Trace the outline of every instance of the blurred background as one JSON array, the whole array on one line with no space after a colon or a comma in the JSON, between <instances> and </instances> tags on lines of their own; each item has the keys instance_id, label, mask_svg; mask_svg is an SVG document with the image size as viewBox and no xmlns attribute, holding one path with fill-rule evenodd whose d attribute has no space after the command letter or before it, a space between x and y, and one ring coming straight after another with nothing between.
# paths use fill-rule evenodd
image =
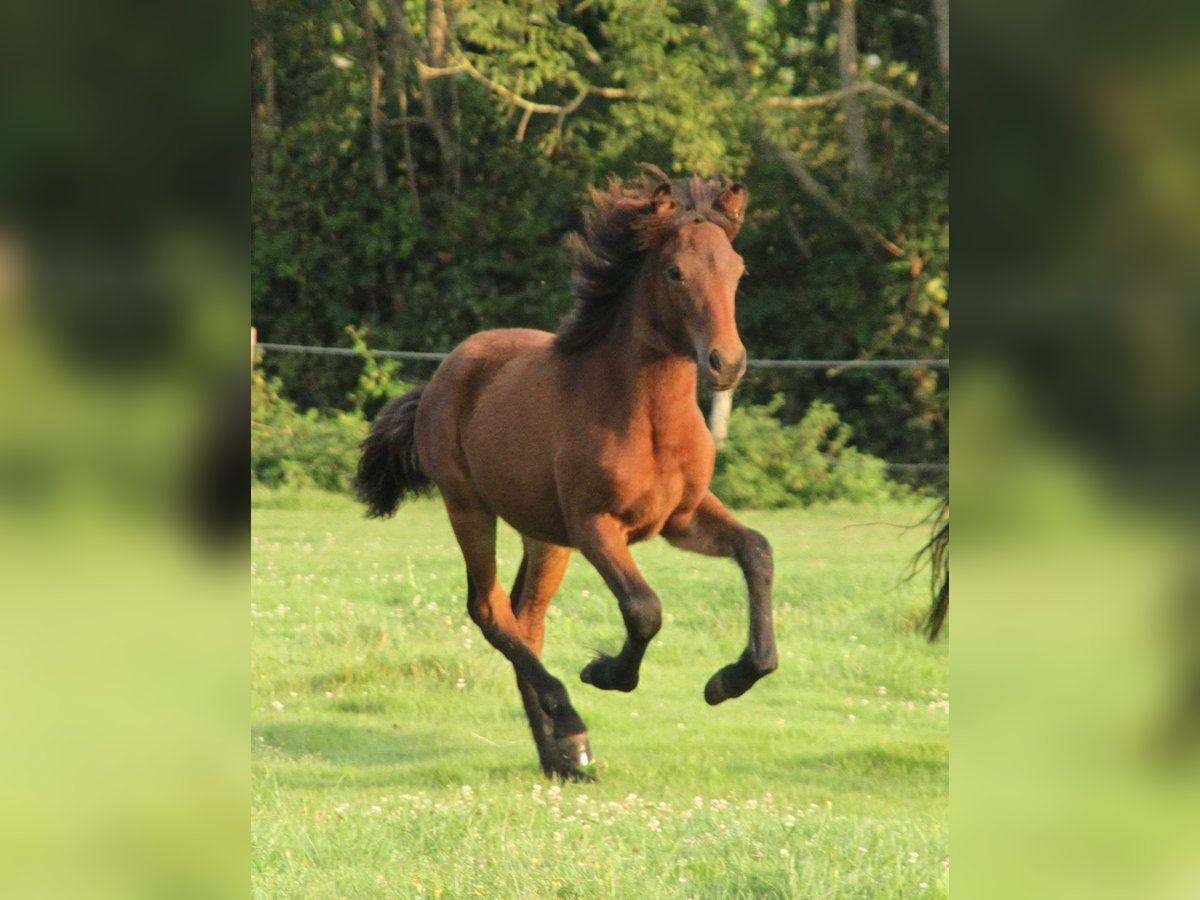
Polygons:
<instances>
[{"instance_id":1,"label":"blurred background","mask_svg":"<svg viewBox=\"0 0 1200 900\"><path fill-rule=\"evenodd\" d=\"M576 226L587 187L651 161L677 174L718 171L749 184L752 213L738 244L751 269L739 299L742 335L756 358L935 359L948 357L949 240L946 174L952 120L956 287L955 563L953 788L953 879L964 896L1200 897L1195 851L1200 680L1196 499L1200 169L1196 6L1167 1L1109 10L1076 3L956 4L951 68L944 2L729 2L280 4L69 7L52 3L13 10L0 39L0 411L0 671L5 681L0 886L10 896L227 896L244 890L246 868L245 600L247 326L267 342L440 351L482 326L553 325L568 306L561 237ZM947 369L858 369L754 370L734 409L770 407L764 429L798 427L819 398L852 430L849 447L884 463L946 463ZM366 358L265 352L252 392L321 421L370 410ZM937 491L911 472L888 470L889 479ZM422 378L414 361L388 376Z\"/></svg>"},{"instance_id":2,"label":"blurred background","mask_svg":"<svg viewBox=\"0 0 1200 900\"><path fill-rule=\"evenodd\" d=\"M1063 3L966 3L955 6L953 198L957 297L953 503L956 513L954 689L961 710L952 737L952 800L956 887L971 897L1200 897L1197 845L1200 784L1200 582L1196 581L1200 302L1200 61L1193 51L1200 19L1195 5L1159 1L1119 8Z\"/></svg>"}]
</instances>

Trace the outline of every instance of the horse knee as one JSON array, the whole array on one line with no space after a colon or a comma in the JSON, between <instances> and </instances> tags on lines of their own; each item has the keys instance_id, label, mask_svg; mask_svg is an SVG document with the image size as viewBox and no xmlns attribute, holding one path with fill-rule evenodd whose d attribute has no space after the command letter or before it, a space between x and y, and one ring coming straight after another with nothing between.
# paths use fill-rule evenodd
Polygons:
<instances>
[{"instance_id":1,"label":"horse knee","mask_svg":"<svg viewBox=\"0 0 1200 900\"><path fill-rule=\"evenodd\" d=\"M739 544L737 555L742 565L758 568L773 568L773 550L767 538L760 533L751 529L746 529Z\"/></svg>"},{"instance_id":2,"label":"horse knee","mask_svg":"<svg viewBox=\"0 0 1200 900\"><path fill-rule=\"evenodd\" d=\"M621 609L628 634L639 643L648 643L660 630L662 621L661 602L652 591L630 596L621 605Z\"/></svg>"}]
</instances>

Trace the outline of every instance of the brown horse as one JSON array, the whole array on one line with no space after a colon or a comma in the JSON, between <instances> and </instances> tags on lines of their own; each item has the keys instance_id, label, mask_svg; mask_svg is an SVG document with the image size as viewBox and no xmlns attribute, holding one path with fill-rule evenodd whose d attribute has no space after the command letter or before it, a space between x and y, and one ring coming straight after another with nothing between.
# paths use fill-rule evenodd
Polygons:
<instances>
[{"instance_id":1,"label":"brown horse","mask_svg":"<svg viewBox=\"0 0 1200 900\"><path fill-rule=\"evenodd\" d=\"M545 773L578 780L592 758L586 730L563 685L540 662L547 608L575 547L595 566L617 599L627 633L617 656L601 654L582 669L581 680L601 689L631 691L637 686L644 651L661 626L661 602L636 567L628 545L660 534L678 548L737 560L749 585L749 645L738 660L713 674L703 692L710 705L741 695L777 665L771 608L772 554L765 537L739 523L708 489L714 466L714 446L697 403L697 373L715 390L730 390L744 374L747 359L734 319L735 292L745 266L730 244L742 221L748 195L742 184L694 178L669 182L595 192L583 234L570 238L575 306L556 334L526 329L487 330L464 341L444 360L428 384L390 402L380 411L363 446L355 487L370 516L391 516L404 496L437 485L466 562L469 614L490 643L511 662ZM524 554L511 594L498 581L495 555L497 516L523 536Z\"/></svg>"}]
</instances>

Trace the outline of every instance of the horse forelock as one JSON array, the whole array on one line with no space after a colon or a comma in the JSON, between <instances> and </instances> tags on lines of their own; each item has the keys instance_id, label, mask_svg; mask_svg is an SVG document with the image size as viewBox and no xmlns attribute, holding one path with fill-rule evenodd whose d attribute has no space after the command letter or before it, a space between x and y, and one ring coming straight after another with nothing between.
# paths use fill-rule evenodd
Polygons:
<instances>
[{"instance_id":1,"label":"horse forelock","mask_svg":"<svg viewBox=\"0 0 1200 900\"><path fill-rule=\"evenodd\" d=\"M654 180L643 174L639 184L629 188L614 179L605 190L591 190L591 206L584 214L584 229L568 238L574 306L557 331L555 345L566 353L581 350L603 337L616 317L622 299L635 278L646 255L663 244L685 224L707 222L719 225L731 241L741 225L740 215L729 215L718 202L730 185L721 178L704 179L697 176L666 182ZM669 184L669 195L658 190L662 184Z\"/></svg>"}]
</instances>

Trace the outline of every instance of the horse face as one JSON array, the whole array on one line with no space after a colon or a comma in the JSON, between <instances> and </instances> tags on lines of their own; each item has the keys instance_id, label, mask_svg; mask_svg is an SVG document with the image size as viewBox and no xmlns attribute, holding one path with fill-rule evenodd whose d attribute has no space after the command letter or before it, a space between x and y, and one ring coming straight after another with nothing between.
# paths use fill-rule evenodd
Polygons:
<instances>
[{"instance_id":1,"label":"horse face","mask_svg":"<svg viewBox=\"0 0 1200 900\"><path fill-rule=\"evenodd\" d=\"M746 352L738 334L735 318L735 300L737 285L745 269L742 257L734 251L725 231L716 225L705 221L680 226L676 236L663 248L660 263L666 289L695 353L700 374L714 390L729 390L739 382L746 370Z\"/></svg>"}]
</instances>

